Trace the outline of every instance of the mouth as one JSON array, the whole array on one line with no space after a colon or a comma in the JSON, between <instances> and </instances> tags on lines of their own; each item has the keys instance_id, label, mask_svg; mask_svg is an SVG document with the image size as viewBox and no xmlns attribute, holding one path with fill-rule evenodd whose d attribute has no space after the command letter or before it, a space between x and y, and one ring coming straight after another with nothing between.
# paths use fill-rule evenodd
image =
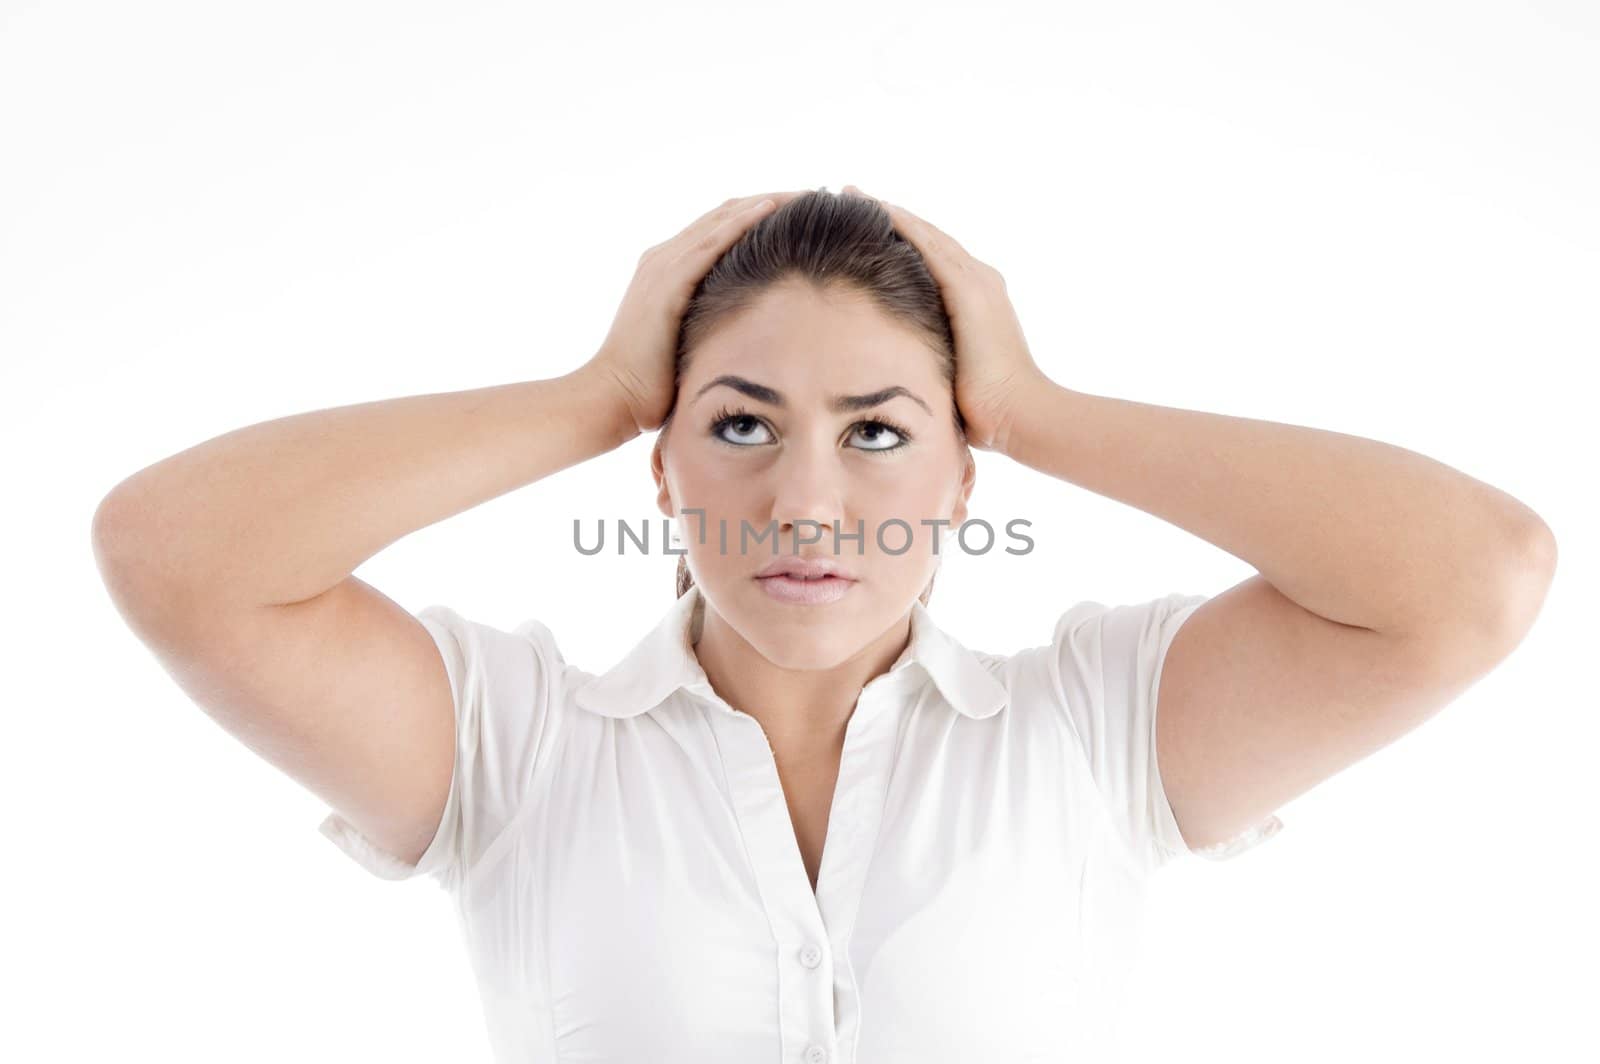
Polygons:
<instances>
[{"instance_id":1,"label":"mouth","mask_svg":"<svg viewBox=\"0 0 1600 1064\"><path fill-rule=\"evenodd\" d=\"M852 580L852 574L842 563L821 555L809 556L794 555L787 557L775 559L754 575L759 579L781 576L808 580L829 576Z\"/></svg>"},{"instance_id":2,"label":"mouth","mask_svg":"<svg viewBox=\"0 0 1600 1064\"><path fill-rule=\"evenodd\" d=\"M813 576L796 573L781 573L776 575L756 577L757 581L771 598L781 602L803 605L819 605L835 602L843 598L856 583L854 579L830 573Z\"/></svg>"}]
</instances>

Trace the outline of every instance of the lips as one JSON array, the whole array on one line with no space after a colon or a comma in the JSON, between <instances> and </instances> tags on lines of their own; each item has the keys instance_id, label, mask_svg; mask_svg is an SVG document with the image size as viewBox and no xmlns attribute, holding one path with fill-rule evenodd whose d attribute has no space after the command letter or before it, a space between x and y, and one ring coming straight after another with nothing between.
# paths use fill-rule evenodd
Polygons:
<instances>
[{"instance_id":1,"label":"lips","mask_svg":"<svg viewBox=\"0 0 1600 1064\"><path fill-rule=\"evenodd\" d=\"M775 560L756 574L757 580L781 576L794 580L807 582L827 579L849 581L854 579L844 567L835 561L819 557L801 557L797 556Z\"/></svg>"},{"instance_id":2,"label":"lips","mask_svg":"<svg viewBox=\"0 0 1600 1064\"><path fill-rule=\"evenodd\" d=\"M770 567L775 570L772 574L758 577L757 581L772 600L789 605L805 607L820 607L839 602L853 589L856 581L852 578L822 571L816 566L780 566Z\"/></svg>"}]
</instances>

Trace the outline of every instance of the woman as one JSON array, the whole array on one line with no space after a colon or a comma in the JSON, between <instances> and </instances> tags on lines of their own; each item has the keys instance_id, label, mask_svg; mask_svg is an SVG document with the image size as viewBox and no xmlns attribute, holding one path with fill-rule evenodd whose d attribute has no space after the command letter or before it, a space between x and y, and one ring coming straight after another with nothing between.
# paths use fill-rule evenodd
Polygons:
<instances>
[{"instance_id":1,"label":"woman","mask_svg":"<svg viewBox=\"0 0 1600 1064\"><path fill-rule=\"evenodd\" d=\"M1177 856L1232 857L1278 831L1274 809L1426 719L1511 650L1531 623L1554 571L1554 540L1535 514L1499 491L1413 453L1339 434L1069 392L1033 362L999 274L911 212L867 197L816 191L729 200L646 254L596 357L562 378L304 414L240 430L163 461L119 486L97 516L97 550L120 607L207 711L334 806L321 829L376 876L433 876L457 901L498 1059L862 1062L1104 1058L1148 876ZM677 600L645 638L599 675L569 664L541 620L504 632L436 605L414 617L349 573L400 536L660 428L651 457L661 512L684 521ZM1214 598L1176 593L1134 606L1079 602L1061 614L1048 641L1007 656L970 651L936 627L927 609L944 529L961 526L974 480L973 445L1167 518L1251 562L1260 573Z\"/></svg>"}]
</instances>

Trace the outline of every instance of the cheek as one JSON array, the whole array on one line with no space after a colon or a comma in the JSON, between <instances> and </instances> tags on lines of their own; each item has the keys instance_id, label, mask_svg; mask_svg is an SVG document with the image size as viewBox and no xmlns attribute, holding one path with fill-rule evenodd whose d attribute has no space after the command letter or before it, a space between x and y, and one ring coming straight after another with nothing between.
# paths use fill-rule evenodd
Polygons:
<instances>
[{"instance_id":1,"label":"cheek","mask_svg":"<svg viewBox=\"0 0 1600 1064\"><path fill-rule=\"evenodd\" d=\"M671 470L675 502L680 510L686 507L703 508L709 510L723 508L739 499L742 493L740 484L712 463L699 456L686 456L675 463Z\"/></svg>"},{"instance_id":2,"label":"cheek","mask_svg":"<svg viewBox=\"0 0 1600 1064\"><path fill-rule=\"evenodd\" d=\"M888 519L896 516L917 528L919 520L946 517L953 501L949 480L934 474L938 467L928 463L905 463L897 468L873 473L857 485L860 510L868 518Z\"/></svg>"},{"instance_id":3,"label":"cheek","mask_svg":"<svg viewBox=\"0 0 1600 1064\"><path fill-rule=\"evenodd\" d=\"M715 573L743 573L751 556L769 557L773 554L771 534L768 530L770 498L763 497L761 484L750 477L730 476L726 468L704 459L684 462L674 470L674 506L677 513L678 548L687 550L697 569L708 575ZM750 530L741 542L741 531L747 524Z\"/></svg>"}]
</instances>

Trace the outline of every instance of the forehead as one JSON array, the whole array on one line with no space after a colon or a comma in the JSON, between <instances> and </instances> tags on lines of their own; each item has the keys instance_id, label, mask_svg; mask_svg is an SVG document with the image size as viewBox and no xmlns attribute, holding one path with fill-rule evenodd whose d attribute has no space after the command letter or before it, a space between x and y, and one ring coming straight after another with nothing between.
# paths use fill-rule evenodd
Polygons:
<instances>
[{"instance_id":1,"label":"forehead","mask_svg":"<svg viewBox=\"0 0 1600 1064\"><path fill-rule=\"evenodd\" d=\"M735 373L783 391L809 397L827 391L868 391L898 383L921 393L935 390L945 382L937 357L920 333L894 318L858 291L833 288L824 292L805 282L786 282L773 286L748 308L720 323L692 353L684 384L691 386L724 373Z\"/></svg>"}]
</instances>

